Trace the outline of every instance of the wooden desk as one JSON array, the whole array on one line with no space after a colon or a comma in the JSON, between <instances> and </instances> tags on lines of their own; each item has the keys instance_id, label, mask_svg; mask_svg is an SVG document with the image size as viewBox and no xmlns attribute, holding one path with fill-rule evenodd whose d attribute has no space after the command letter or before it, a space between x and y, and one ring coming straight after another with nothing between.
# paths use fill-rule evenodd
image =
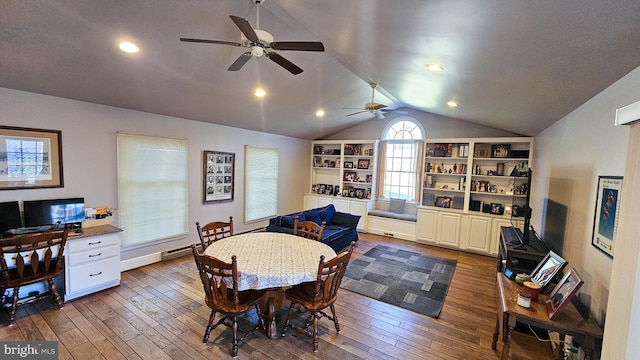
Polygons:
<instances>
[{"instance_id":1,"label":"wooden desk","mask_svg":"<svg viewBox=\"0 0 640 360\"><path fill-rule=\"evenodd\" d=\"M236 235L218 240L207 247L203 254L213 256L224 261L230 262L233 255L237 255L238 277L238 290L257 289L275 289L279 290L270 295L266 305L267 313L267 335L272 338L277 338L274 313L276 309L282 307L282 287L296 285L304 282L315 281L317 277L320 256L324 255L326 261L337 256L334 250L324 243L288 234L271 232L259 232Z\"/></svg>"},{"instance_id":2,"label":"wooden desk","mask_svg":"<svg viewBox=\"0 0 640 360\"><path fill-rule=\"evenodd\" d=\"M509 355L511 336L517 321L561 334L561 341L565 335L571 335L579 340L586 354L586 359L591 359L596 339L601 342L603 335L603 329L591 318L584 320L573 304L567 304L555 321L549 319L545 301L547 295L540 295L538 301L531 301L530 309L517 305L517 295L521 290L521 286L508 279L501 273L497 273L497 311L496 326L493 338L492 349L496 351L497 341L500 333L503 332L503 346L501 360L507 360Z\"/></svg>"}]
</instances>

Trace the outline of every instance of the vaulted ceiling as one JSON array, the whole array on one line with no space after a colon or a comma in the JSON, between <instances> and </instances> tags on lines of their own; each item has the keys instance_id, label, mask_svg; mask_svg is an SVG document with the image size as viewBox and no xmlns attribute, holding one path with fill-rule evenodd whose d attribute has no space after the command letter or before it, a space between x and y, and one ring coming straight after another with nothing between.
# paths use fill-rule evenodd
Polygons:
<instances>
[{"instance_id":1,"label":"vaulted ceiling","mask_svg":"<svg viewBox=\"0 0 640 360\"><path fill-rule=\"evenodd\" d=\"M531 0L266 0L260 7L259 28L269 32L276 41L322 41L325 52L276 51L305 71L295 76L266 57L253 58L237 72L226 70L247 48L215 44L184 43L178 40L182 37L240 42L240 31L228 15L244 18L257 28L257 6L253 0L109 1L66 0L28 1L10 0L0 3L0 87L22 90L142 111L309 139L321 138L365 121L383 121L368 112L347 116L371 101L370 83L378 83L374 100L395 109L409 108L457 118L529 136L535 135L640 65L640 0ZM141 50L134 55L119 51L119 41L134 41ZM424 66L429 63L444 66L442 73L430 73ZM253 96L256 87L263 87L268 93L263 99ZM450 99L460 103L456 109L445 105ZM325 110L322 119L315 116L317 109Z\"/></svg>"}]
</instances>

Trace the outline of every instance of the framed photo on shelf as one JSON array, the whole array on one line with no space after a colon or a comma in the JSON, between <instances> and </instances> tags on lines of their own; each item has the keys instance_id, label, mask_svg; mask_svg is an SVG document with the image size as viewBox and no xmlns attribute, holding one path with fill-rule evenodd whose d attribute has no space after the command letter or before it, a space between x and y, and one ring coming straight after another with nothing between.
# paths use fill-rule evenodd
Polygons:
<instances>
[{"instance_id":1,"label":"framed photo on shelf","mask_svg":"<svg viewBox=\"0 0 640 360\"><path fill-rule=\"evenodd\" d=\"M317 167L322 167L323 165L322 166L322 161L321 157L315 156L314 159L314 165L312 166Z\"/></svg>"},{"instance_id":2,"label":"framed photo on shelf","mask_svg":"<svg viewBox=\"0 0 640 360\"><path fill-rule=\"evenodd\" d=\"M0 126L0 190L7 190L64 187L63 179L61 131L4 126Z\"/></svg>"},{"instance_id":3,"label":"framed photo on shelf","mask_svg":"<svg viewBox=\"0 0 640 360\"><path fill-rule=\"evenodd\" d=\"M567 265L567 261L553 251L549 251L538 264L530 274L531 282L532 282L541 286L540 291L543 291L556 275L558 273Z\"/></svg>"},{"instance_id":4,"label":"framed photo on shelf","mask_svg":"<svg viewBox=\"0 0 640 360\"><path fill-rule=\"evenodd\" d=\"M354 165L354 163L350 161L345 161L344 164L344 168L347 169L353 169Z\"/></svg>"},{"instance_id":5,"label":"framed photo on shelf","mask_svg":"<svg viewBox=\"0 0 640 360\"><path fill-rule=\"evenodd\" d=\"M555 320L560 312L577 292L583 284L584 282L575 269L571 268L564 276L562 279L551 292L545 302L547 307L549 319Z\"/></svg>"},{"instance_id":6,"label":"framed photo on shelf","mask_svg":"<svg viewBox=\"0 0 640 360\"><path fill-rule=\"evenodd\" d=\"M360 188L355 188L355 196L356 198L361 199L365 197L365 190Z\"/></svg>"},{"instance_id":7,"label":"framed photo on shelf","mask_svg":"<svg viewBox=\"0 0 640 360\"><path fill-rule=\"evenodd\" d=\"M611 257L613 257L613 253L617 229L620 206L622 185L623 178L615 176L599 176L598 181L598 189L596 195L596 201L593 230L592 235L592 245Z\"/></svg>"},{"instance_id":8,"label":"framed photo on shelf","mask_svg":"<svg viewBox=\"0 0 640 360\"><path fill-rule=\"evenodd\" d=\"M210 151L205 150L203 159L204 165L204 190L203 203L209 202L233 200L234 192L234 178L235 154L226 152Z\"/></svg>"},{"instance_id":9,"label":"framed photo on shelf","mask_svg":"<svg viewBox=\"0 0 640 360\"><path fill-rule=\"evenodd\" d=\"M342 197L349 197L349 192L350 192L349 188L344 188L342 191Z\"/></svg>"},{"instance_id":10,"label":"framed photo on shelf","mask_svg":"<svg viewBox=\"0 0 640 360\"><path fill-rule=\"evenodd\" d=\"M319 145L315 145L313 148L313 153L319 155L323 154L323 146Z\"/></svg>"},{"instance_id":11,"label":"framed photo on shelf","mask_svg":"<svg viewBox=\"0 0 640 360\"><path fill-rule=\"evenodd\" d=\"M327 185L325 186L325 190L324 194L327 195L333 195L334 188L333 185Z\"/></svg>"},{"instance_id":12,"label":"framed photo on shelf","mask_svg":"<svg viewBox=\"0 0 640 360\"><path fill-rule=\"evenodd\" d=\"M449 197L444 196L440 196L436 198L435 202L435 206L445 208L450 208L451 206L451 198Z\"/></svg>"},{"instance_id":13,"label":"framed photo on shelf","mask_svg":"<svg viewBox=\"0 0 640 360\"><path fill-rule=\"evenodd\" d=\"M491 150L491 157L496 158L504 158L509 157L511 146L510 144L499 144L497 145L492 145Z\"/></svg>"},{"instance_id":14,"label":"framed photo on shelf","mask_svg":"<svg viewBox=\"0 0 640 360\"><path fill-rule=\"evenodd\" d=\"M370 163L369 159L359 159L357 165L359 170L360 169L369 169L369 165Z\"/></svg>"},{"instance_id":15,"label":"framed photo on shelf","mask_svg":"<svg viewBox=\"0 0 640 360\"><path fill-rule=\"evenodd\" d=\"M353 171L345 171L344 174L343 181L352 182L354 182L357 175L357 173Z\"/></svg>"},{"instance_id":16,"label":"framed photo on shelf","mask_svg":"<svg viewBox=\"0 0 640 360\"><path fill-rule=\"evenodd\" d=\"M474 145L474 157L479 158L489 158L491 154L491 145L489 144L479 143Z\"/></svg>"}]
</instances>

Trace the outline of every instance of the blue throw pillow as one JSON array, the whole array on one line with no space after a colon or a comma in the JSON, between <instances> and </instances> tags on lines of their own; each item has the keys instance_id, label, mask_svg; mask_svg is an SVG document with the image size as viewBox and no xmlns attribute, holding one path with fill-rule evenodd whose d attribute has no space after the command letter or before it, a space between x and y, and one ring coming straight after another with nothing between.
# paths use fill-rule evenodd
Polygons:
<instances>
[{"instance_id":1,"label":"blue throw pillow","mask_svg":"<svg viewBox=\"0 0 640 360\"><path fill-rule=\"evenodd\" d=\"M346 226L352 229L356 229L357 225L359 221L360 217L359 215L347 214L349 213L336 212L333 218L333 225L341 225Z\"/></svg>"},{"instance_id":2,"label":"blue throw pillow","mask_svg":"<svg viewBox=\"0 0 640 360\"><path fill-rule=\"evenodd\" d=\"M305 220L298 219L300 220L298 221L312 221L318 225L322 225L322 220L319 213L317 209L312 209L304 212L304 214Z\"/></svg>"},{"instance_id":3,"label":"blue throw pillow","mask_svg":"<svg viewBox=\"0 0 640 360\"><path fill-rule=\"evenodd\" d=\"M281 226L291 228L293 228L294 224L294 218L297 214L299 216L298 220L301 221L306 221L305 218L305 214L303 213L293 213L295 214L286 215L281 217Z\"/></svg>"},{"instance_id":4,"label":"blue throw pillow","mask_svg":"<svg viewBox=\"0 0 640 360\"><path fill-rule=\"evenodd\" d=\"M334 216L336 212L336 210L333 204L330 204L318 210L319 215L322 221L325 221L327 225L331 224Z\"/></svg>"}]
</instances>

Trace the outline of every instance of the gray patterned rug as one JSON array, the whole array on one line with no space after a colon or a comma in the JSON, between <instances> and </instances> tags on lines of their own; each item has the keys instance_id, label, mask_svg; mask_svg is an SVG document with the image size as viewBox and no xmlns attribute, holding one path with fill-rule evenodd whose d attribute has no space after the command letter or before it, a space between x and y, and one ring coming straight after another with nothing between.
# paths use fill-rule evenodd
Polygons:
<instances>
[{"instance_id":1,"label":"gray patterned rug","mask_svg":"<svg viewBox=\"0 0 640 360\"><path fill-rule=\"evenodd\" d=\"M435 318L439 317L456 265L456 260L444 259L422 255L414 252L378 245L356 259L352 259L348 266L340 288L345 289L406 309Z\"/></svg>"}]
</instances>

